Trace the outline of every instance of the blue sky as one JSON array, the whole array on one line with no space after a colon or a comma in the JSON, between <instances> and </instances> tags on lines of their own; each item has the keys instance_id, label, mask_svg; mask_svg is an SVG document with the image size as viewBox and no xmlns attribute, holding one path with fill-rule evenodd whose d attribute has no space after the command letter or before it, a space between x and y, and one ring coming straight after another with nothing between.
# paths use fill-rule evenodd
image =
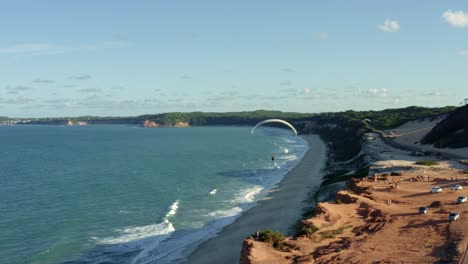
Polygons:
<instances>
[{"instance_id":1,"label":"blue sky","mask_svg":"<svg viewBox=\"0 0 468 264\"><path fill-rule=\"evenodd\" d=\"M263 109L304 112L382 109L414 105L425 106L458 105L468 94L468 1L211 1L25 1L17 0L0 2L0 112L0 116L22 117L69 116L88 115L119 116L176 111L237 111Z\"/></svg>"}]
</instances>

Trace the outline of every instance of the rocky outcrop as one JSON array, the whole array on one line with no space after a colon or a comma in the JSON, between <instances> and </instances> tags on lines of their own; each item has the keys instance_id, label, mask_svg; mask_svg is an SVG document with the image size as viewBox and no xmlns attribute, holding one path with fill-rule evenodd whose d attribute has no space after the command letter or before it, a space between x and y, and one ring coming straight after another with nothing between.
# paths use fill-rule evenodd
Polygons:
<instances>
[{"instance_id":1,"label":"rocky outcrop","mask_svg":"<svg viewBox=\"0 0 468 264\"><path fill-rule=\"evenodd\" d=\"M155 121L149 120L145 120L143 124L142 123L142 127L153 128L160 127L160 124L156 123Z\"/></svg>"},{"instance_id":2,"label":"rocky outcrop","mask_svg":"<svg viewBox=\"0 0 468 264\"><path fill-rule=\"evenodd\" d=\"M240 263L243 264L252 264L251 257L251 251L253 247L253 240L249 238L249 239L244 240L242 248L241 255Z\"/></svg>"},{"instance_id":3,"label":"rocky outcrop","mask_svg":"<svg viewBox=\"0 0 468 264\"><path fill-rule=\"evenodd\" d=\"M68 120L66 124L68 126L72 126L77 125L79 126L88 125L88 123L84 121L76 121Z\"/></svg>"},{"instance_id":4,"label":"rocky outcrop","mask_svg":"<svg viewBox=\"0 0 468 264\"><path fill-rule=\"evenodd\" d=\"M187 122L177 122L176 124L172 125L166 125L160 124L154 121L150 120L145 120L142 125L142 127L152 128L165 127L188 127L191 125Z\"/></svg>"},{"instance_id":5,"label":"rocky outcrop","mask_svg":"<svg viewBox=\"0 0 468 264\"><path fill-rule=\"evenodd\" d=\"M179 122L175 124L174 127L188 127L191 125L187 122Z\"/></svg>"}]
</instances>

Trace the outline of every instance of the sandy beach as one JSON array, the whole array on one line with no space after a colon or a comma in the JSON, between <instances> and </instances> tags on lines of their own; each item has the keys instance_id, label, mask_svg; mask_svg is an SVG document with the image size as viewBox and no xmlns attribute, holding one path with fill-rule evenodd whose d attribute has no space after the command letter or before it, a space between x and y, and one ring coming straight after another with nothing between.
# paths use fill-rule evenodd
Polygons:
<instances>
[{"instance_id":1,"label":"sandy beach","mask_svg":"<svg viewBox=\"0 0 468 264\"><path fill-rule=\"evenodd\" d=\"M270 193L255 206L245 212L233 223L225 227L217 236L202 243L195 251L190 254L186 263L194 264L199 263L222 263L226 264L235 263L239 263L242 246L242 242L251 234L259 230L267 229L278 230L288 235L291 226L300 217L303 207L306 206L303 202L310 191L321 183L322 179L321 171L325 164L326 158L326 147L323 141L316 135L307 135L302 137L309 142L309 149L301 160Z\"/></svg>"}]
</instances>

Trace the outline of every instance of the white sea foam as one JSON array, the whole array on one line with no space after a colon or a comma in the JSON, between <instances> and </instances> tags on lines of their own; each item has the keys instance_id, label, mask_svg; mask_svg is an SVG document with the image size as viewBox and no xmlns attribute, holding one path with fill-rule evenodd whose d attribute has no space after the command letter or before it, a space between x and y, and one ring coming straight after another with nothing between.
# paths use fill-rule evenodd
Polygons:
<instances>
[{"instance_id":1,"label":"white sea foam","mask_svg":"<svg viewBox=\"0 0 468 264\"><path fill-rule=\"evenodd\" d=\"M242 203L250 203L255 201L255 197L264 189L264 187L257 185L250 188L244 190L239 193L237 198L236 201Z\"/></svg>"},{"instance_id":2,"label":"white sea foam","mask_svg":"<svg viewBox=\"0 0 468 264\"><path fill-rule=\"evenodd\" d=\"M279 157L278 158L278 159L283 160L291 161L296 160L299 158L295 155L297 154L290 154L288 155L283 155Z\"/></svg>"},{"instance_id":3,"label":"white sea foam","mask_svg":"<svg viewBox=\"0 0 468 264\"><path fill-rule=\"evenodd\" d=\"M208 214L209 216L218 218L225 217L230 217L235 216L241 213L242 212L242 208L238 207L235 207L230 209L224 210L220 210L212 212Z\"/></svg>"},{"instance_id":4,"label":"white sea foam","mask_svg":"<svg viewBox=\"0 0 468 264\"><path fill-rule=\"evenodd\" d=\"M176 200L169 208L169 210L164 217L163 222L144 226L130 227L124 229L120 229L116 230L120 235L115 237L101 238L92 238L100 244L106 244L110 245L115 244L124 244L130 247L139 247L146 244L151 244L152 247L157 245L163 240L170 236L171 233L175 231L175 229L172 224L169 220L169 218L174 216L177 212L179 201L180 200Z\"/></svg>"},{"instance_id":5,"label":"white sea foam","mask_svg":"<svg viewBox=\"0 0 468 264\"><path fill-rule=\"evenodd\" d=\"M179 208L179 201L175 201L170 207L162 223L151 226L123 230L123 235L113 240L108 240L108 242L115 242L134 239L139 236L138 247L134 248L139 250L138 254L129 262L133 264L164 263L179 263L187 253L186 249L197 245L207 239L214 236L221 231L223 227L233 222L242 212L250 207L258 200L262 198L266 194L265 189L271 188L281 180L286 174L290 170L295 166L305 153L307 146L302 138L288 138L284 140L287 142L286 147L281 147L281 153L278 157L277 165L268 162L270 172L264 173L260 169L258 176L258 183L237 193L234 200L228 201L234 206L227 209L222 209L216 210L205 215L207 220L210 219L203 227L199 227L192 230L182 230L176 231L169 220L175 216ZM217 193L217 189L213 189L208 194L213 195ZM150 234L145 235L143 231L146 229ZM247 165L242 164L243 168ZM134 233L132 237L130 233Z\"/></svg>"},{"instance_id":6,"label":"white sea foam","mask_svg":"<svg viewBox=\"0 0 468 264\"><path fill-rule=\"evenodd\" d=\"M174 216L176 214L179 207L179 200L177 200L170 206L169 210L170 209L168 213L165 216L165 220L166 220L170 217Z\"/></svg>"},{"instance_id":7,"label":"white sea foam","mask_svg":"<svg viewBox=\"0 0 468 264\"><path fill-rule=\"evenodd\" d=\"M121 235L117 237L102 238L102 239L95 238L96 241L101 244L131 244L131 242L137 242L132 246L136 246L148 238L157 236L159 242L166 238L171 233L175 230L173 226L169 221L165 220L165 221L161 223L148 225L144 226L126 228L122 230L117 230Z\"/></svg>"},{"instance_id":8,"label":"white sea foam","mask_svg":"<svg viewBox=\"0 0 468 264\"><path fill-rule=\"evenodd\" d=\"M156 247L148 247L140 252L133 260L132 264L136 264L159 263L163 264L170 263L179 263L187 253L186 249L189 245L194 246L209 238L214 236L221 231L223 227L233 222L245 210L254 204L254 202L262 198L266 193L264 190L272 187L280 181L288 171L292 169L303 156L307 148L307 144L303 144L303 138L295 139L286 140L288 143L287 148L282 148L285 155L279 155L278 160L277 169L273 170L266 174L259 173L259 184L255 185L238 192L235 197L231 202L238 205L228 209L222 209L211 212L206 215L209 219L213 219L203 227L188 231L176 231L171 236ZM218 192L214 188L209 194ZM267 166L271 166L270 162Z\"/></svg>"}]
</instances>

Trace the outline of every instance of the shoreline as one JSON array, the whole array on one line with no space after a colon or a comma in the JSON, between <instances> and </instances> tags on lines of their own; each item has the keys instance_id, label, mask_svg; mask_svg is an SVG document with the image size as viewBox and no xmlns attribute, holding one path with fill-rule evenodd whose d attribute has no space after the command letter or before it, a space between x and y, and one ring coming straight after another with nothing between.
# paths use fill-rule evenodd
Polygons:
<instances>
[{"instance_id":1,"label":"shoreline","mask_svg":"<svg viewBox=\"0 0 468 264\"><path fill-rule=\"evenodd\" d=\"M241 255L242 243L248 236L258 230L270 229L282 232L288 234L291 228L291 224L300 218L303 209L305 205L304 202L313 187L319 187L322 181L322 171L325 167L327 158L327 149L326 144L322 141L318 135L306 135L302 136L308 143L309 147L304 155L297 165L291 169L277 185L269 191L267 195L262 199L256 205L242 213L232 224L226 226L214 237L204 241L186 250L187 253L193 250L182 263L239 263Z\"/></svg>"},{"instance_id":2,"label":"shoreline","mask_svg":"<svg viewBox=\"0 0 468 264\"><path fill-rule=\"evenodd\" d=\"M442 160L432 157L411 155L410 151L398 149L388 145L374 134L369 134L364 136L363 150L366 162L370 165L368 174L361 178L357 177L347 181L347 188L336 192L335 199L318 203L311 217L302 221L302 231L296 236L287 237L281 242L282 250L275 249L269 241L263 242L252 237L244 241L241 264L273 263L310 263L324 264L329 263L361 263L380 262L405 263L455 263L464 257L468 241L466 237L468 216L465 204L457 201L459 196L468 196L468 165L452 160ZM454 212L459 213L459 219L451 222L448 217ZM420 165L417 161L437 161L431 165ZM440 193L433 193L429 191L436 186L444 190ZM454 184L462 185L462 189L451 189Z\"/></svg>"}]
</instances>

